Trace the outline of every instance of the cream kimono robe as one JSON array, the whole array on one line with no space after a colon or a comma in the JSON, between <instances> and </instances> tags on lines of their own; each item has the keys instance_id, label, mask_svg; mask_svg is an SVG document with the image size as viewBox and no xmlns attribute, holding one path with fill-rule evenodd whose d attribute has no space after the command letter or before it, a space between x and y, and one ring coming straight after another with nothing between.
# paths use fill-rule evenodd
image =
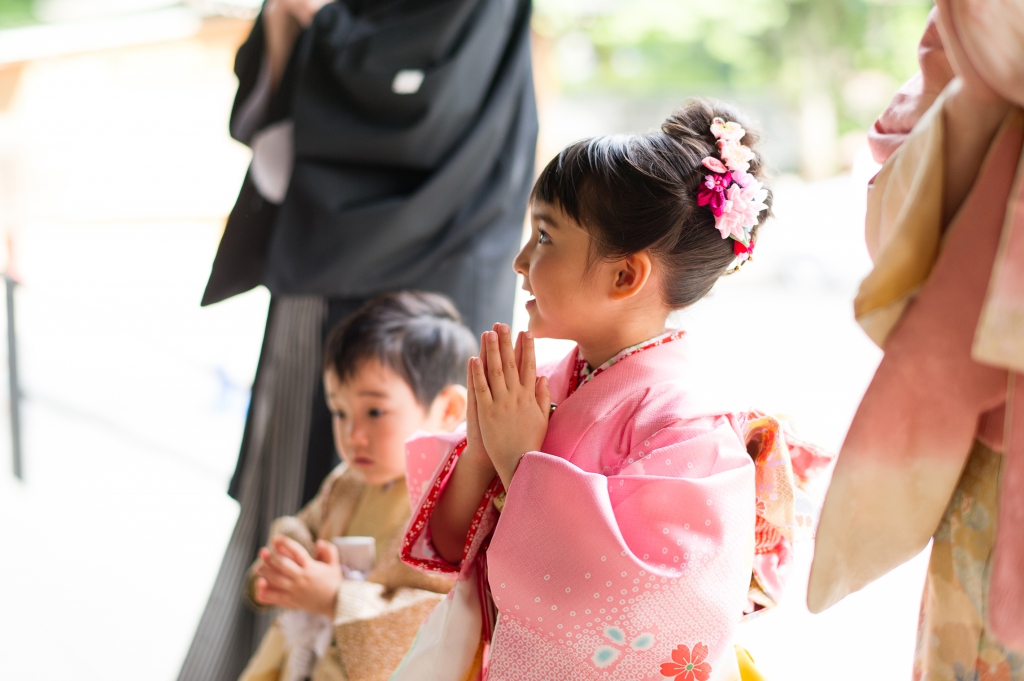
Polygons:
<instances>
[{"instance_id":1,"label":"cream kimono robe","mask_svg":"<svg viewBox=\"0 0 1024 681\"><path fill-rule=\"evenodd\" d=\"M271 536L283 534L296 540L311 552L316 539L330 540L339 536L369 536L375 538L377 562L365 581L343 580L338 593L330 647L313 671L312 681L382 681L388 678L411 644L420 624L451 587L452 579L442 576L424 574L405 565L399 560L399 546L410 515L410 507L404 478L382 487L366 484L357 472L341 464L325 480L318 495L297 514L277 519L271 527ZM280 625L275 621L240 677L240 681L277 681L288 669L290 651ZM255 607L260 607L252 598L258 560L250 570L246 595Z\"/></svg>"},{"instance_id":2,"label":"cream kimono robe","mask_svg":"<svg viewBox=\"0 0 1024 681\"><path fill-rule=\"evenodd\" d=\"M524 454L506 496L495 481L474 518L460 567L447 563L436 554L429 539L429 516L465 443L460 436L425 436L408 443L408 472L411 490L424 494L406 536L403 559L424 569L480 580L493 597L493 611L485 607L482 629L483 643L472 668L450 676L414 669L407 678L477 678L483 663L489 681L624 680L679 678L703 680L739 678L732 637L745 612L777 598L794 528L811 520L794 512L795 472L828 460L802 447L792 463L784 434L772 418L730 411L705 401L702 389L693 382L685 336L625 357L570 394L577 352L541 372L548 376L555 408L541 450ZM405 665L424 664L408 658Z\"/></svg>"}]
</instances>

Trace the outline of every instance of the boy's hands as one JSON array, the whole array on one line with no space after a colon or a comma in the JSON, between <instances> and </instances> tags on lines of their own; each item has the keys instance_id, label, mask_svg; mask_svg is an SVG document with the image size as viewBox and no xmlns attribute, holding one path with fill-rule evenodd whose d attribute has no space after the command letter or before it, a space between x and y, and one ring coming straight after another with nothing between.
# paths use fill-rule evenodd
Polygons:
<instances>
[{"instance_id":1,"label":"boy's hands","mask_svg":"<svg viewBox=\"0 0 1024 681\"><path fill-rule=\"evenodd\" d=\"M302 546L288 537L279 536L272 538L269 548L261 548L259 553L262 563L257 570L255 600L264 605L303 610L311 613L324 615L333 619L337 594L342 578L338 549L332 544L321 539L316 542L315 557L310 557Z\"/></svg>"},{"instance_id":2,"label":"boy's hands","mask_svg":"<svg viewBox=\"0 0 1024 681\"><path fill-rule=\"evenodd\" d=\"M472 359L468 385L469 399L467 421L468 450L479 431L479 439L507 490L519 462L525 452L539 449L546 434L551 401L546 376L537 380L534 341L530 333L520 333L516 345L512 345L510 329L507 325L499 324L494 326L494 331L484 333L481 340L481 357Z\"/></svg>"}]
</instances>

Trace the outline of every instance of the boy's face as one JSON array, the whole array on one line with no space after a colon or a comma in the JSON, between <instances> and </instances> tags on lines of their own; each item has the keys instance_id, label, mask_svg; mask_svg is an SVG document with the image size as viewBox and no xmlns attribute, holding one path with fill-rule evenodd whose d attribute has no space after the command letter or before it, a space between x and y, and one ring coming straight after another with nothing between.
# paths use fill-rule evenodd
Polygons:
<instances>
[{"instance_id":1,"label":"boy's face","mask_svg":"<svg viewBox=\"0 0 1024 681\"><path fill-rule=\"evenodd\" d=\"M332 369L324 373L324 381L327 404L332 416L332 426L335 445L341 457L351 466L362 473L368 483L377 485L387 483L405 476L405 440L418 430L437 431L433 416L417 400L409 385L398 375L374 357L363 361L355 373L346 381L341 381Z\"/></svg>"}]
</instances>

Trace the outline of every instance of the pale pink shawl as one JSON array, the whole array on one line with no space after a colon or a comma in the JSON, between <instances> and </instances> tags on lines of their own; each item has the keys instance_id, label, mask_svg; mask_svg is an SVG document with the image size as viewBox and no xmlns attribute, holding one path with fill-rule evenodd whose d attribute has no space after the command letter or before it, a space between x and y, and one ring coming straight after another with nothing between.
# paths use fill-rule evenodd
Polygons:
<instances>
[{"instance_id":1,"label":"pale pink shawl","mask_svg":"<svg viewBox=\"0 0 1024 681\"><path fill-rule=\"evenodd\" d=\"M975 436L1005 454L989 614L992 633L1009 646L1024 650L1024 512L1024 380L1018 372L1024 372L1024 167L1021 150L1024 133L1024 113L1014 108L997 134L972 189L948 228L941 225L943 117L941 92L953 74L939 44L932 14L920 51L922 73L901 90L875 127L870 139L877 159L886 163L870 188L866 236L876 267L863 284L856 303L857 318L886 353L863 400L844 443L822 515L808 595L809 608L819 612L924 549L951 496ZM1004 60L991 82L1005 81L1006 64L1017 64L1018 84L1024 83L1024 59L1018 45L1004 45ZM986 41L970 31L993 22L987 20L957 27L965 45L978 47ZM1024 31L1024 8L1016 15L1001 18ZM984 48L988 56L1000 46L996 34ZM951 3L955 18L969 1ZM985 77L984 62L974 64Z\"/></svg>"}]
</instances>

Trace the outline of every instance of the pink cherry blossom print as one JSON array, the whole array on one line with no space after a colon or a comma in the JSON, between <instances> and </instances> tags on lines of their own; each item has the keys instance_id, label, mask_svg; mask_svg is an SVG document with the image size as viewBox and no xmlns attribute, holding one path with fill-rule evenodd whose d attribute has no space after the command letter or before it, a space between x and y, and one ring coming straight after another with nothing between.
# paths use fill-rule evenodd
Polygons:
<instances>
[{"instance_id":1,"label":"pink cherry blossom print","mask_svg":"<svg viewBox=\"0 0 1024 681\"><path fill-rule=\"evenodd\" d=\"M662 663L660 670L662 677L674 677L674 681L707 681L713 668L705 660L709 651L708 647L702 643L696 643L691 651L686 645L680 645L672 651L671 657L674 662Z\"/></svg>"}]
</instances>

